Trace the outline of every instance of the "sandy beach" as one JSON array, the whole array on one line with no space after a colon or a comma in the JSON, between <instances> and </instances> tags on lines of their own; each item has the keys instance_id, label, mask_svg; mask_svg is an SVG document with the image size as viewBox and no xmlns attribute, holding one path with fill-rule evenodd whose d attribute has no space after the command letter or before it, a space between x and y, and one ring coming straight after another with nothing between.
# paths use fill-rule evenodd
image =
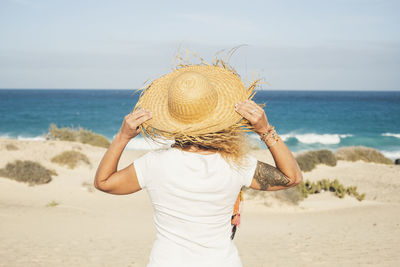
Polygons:
<instances>
[{"instance_id":1,"label":"sandy beach","mask_svg":"<svg viewBox=\"0 0 400 267\"><path fill-rule=\"evenodd\" d=\"M0 139L0 168L15 160L35 160L47 168L56 171L58 175L48 184L32 186L0 176L0 266L8 267L19 266L145 266L156 234L153 222L153 210L146 191L142 190L134 194L121 196L109 195L94 189L92 185L95 171L105 149L74 142L58 141L24 141L12 139ZM355 185L360 193L366 193L365 200L359 201L352 197L337 198L330 191L312 195L295 205L280 201L267 191L256 195L245 193L241 224L234 240L245 267L280 266L400 266L400 166L373 163L338 161L337 166L318 165L316 169L303 174L304 180L337 179L346 186ZM64 151L73 149L81 152L89 158L91 165L81 163L74 170L51 162L51 158ZM123 153L120 163L121 169L147 151L128 150ZM251 151L260 160L273 164L273 160L268 150ZM13 144L17 150L6 150L6 144Z\"/></svg>"}]
</instances>

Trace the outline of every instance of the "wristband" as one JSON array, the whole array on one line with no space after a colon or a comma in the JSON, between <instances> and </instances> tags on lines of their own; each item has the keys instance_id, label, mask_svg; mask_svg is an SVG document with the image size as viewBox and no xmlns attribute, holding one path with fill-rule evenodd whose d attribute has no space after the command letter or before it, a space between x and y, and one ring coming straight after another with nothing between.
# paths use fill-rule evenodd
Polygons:
<instances>
[{"instance_id":1,"label":"wristband","mask_svg":"<svg viewBox=\"0 0 400 267\"><path fill-rule=\"evenodd\" d=\"M274 126L271 125L267 131L261 134L260 135L260 139L267 145L268 149L277 143L277 142L280 138L278 134L276 132ZM271 138L274 142L273 143L269 145L268 142Z\"/></svg>"}]
</instances>

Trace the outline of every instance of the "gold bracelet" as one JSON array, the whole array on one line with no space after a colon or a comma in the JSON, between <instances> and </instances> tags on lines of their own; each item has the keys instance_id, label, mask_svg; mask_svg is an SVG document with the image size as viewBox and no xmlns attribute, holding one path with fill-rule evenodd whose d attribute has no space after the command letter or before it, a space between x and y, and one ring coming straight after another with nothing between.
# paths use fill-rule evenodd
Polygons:
<instances>
[{"instance_id":1,"label":"gold bracelet","mask_svg":"<svg viewBox=\"0 0 400 267\"><path fill-rule=\"evenodd\" d=\"M280 137L276 134L274 138L271 138L273 137L267 139L266 141L265 139L265 145L266 143L267 147L271 147L272 146L278 141ZM270 145L269 146L270 140L272 141L276 141L274 142Z\"/></svg>"},{"instance_id":2,"label":"gold bracelet","mask_svg":"<svg viewBox=\"0 0 400 267\"><path fill-rule=\"evenodd\" d=\"M262 133L260 137L262 141L266 142L266 140L271 138L275 139L277 135L276 131L275 130L274 126L270 126L272 127L266 132Z\"/></svg>"},{"instance_id":3,"label":"gold bracelet","mask_svg":"<svg viewBox=\"0 0 400 267\"><path fill-rule=\"evenodd\" d=\"M267 131L261 134L260 139L267 145L268 149L277 143L277 142L280 138L278 134L276 132L274 126L271 126ZM275 142L270 145L267 144L267 140L270 140L268 139L273 139Z\"/></svg>"},{"instance_id":4,"label":"gold bracelet","mask_svg":"<svg viewBox=\"0 0 400 267\"><path fill-rule=\"evenodd\" d=\"M274 131L274 126L270 125L269 129L265 132L260 135L260 139L265 142L266 137L273 131Z\"/></svg>"}]
</instances>

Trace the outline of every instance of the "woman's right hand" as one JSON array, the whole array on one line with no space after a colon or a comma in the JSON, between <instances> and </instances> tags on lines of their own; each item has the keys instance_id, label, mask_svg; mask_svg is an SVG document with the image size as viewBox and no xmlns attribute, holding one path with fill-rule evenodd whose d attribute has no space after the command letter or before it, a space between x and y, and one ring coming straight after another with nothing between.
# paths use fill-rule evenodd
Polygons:
<instances>
[{"instance_id":1,"label":"woman's right hand","mask_svg":"<svg viewBox=\"0 0 400 267\"><path fill-rule=\"evenodd\" d=\"M152 116L151 112L145 109L141 108L136 110L129 114L125 116L122 125L118 134L122 139L128 141L133 138L137 136L140 132L140 130L139 126L144 122L152 118Z\"/></svg>"},{"instance_id":2,"label":"woman's right hand","mask_svg":"<svg viewBox=\"0 0 400 267\"><path fill-rule=\"evenodd\" d=\"M249 121L254 128L255 133L261 134L265 132L269 129L270 126L266 115L263 109L254 102L255 101L250 100L246 100L244 101L239 103L235 105L235 110L246 119Z\"/></svg>"}]
</instances>

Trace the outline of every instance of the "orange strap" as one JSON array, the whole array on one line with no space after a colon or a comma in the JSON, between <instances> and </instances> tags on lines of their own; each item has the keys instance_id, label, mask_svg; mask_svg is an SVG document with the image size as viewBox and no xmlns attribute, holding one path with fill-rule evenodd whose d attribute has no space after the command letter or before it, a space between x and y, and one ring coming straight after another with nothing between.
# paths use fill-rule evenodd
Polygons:
<instances>
[{"instance_id":1,"label":"orange strap","mask_svg":"<svg viewBox=\"0 0 400 267\"><path fill-rule=\"evenodd\" d=\"M239 227L240 221L240 203L243 199L243 197L242 190L240 190L234 206L233 213L231 220L231 225L233 225L231 239L233 239L237 228L238 225Z\"/></svg>"}]
</instances>

